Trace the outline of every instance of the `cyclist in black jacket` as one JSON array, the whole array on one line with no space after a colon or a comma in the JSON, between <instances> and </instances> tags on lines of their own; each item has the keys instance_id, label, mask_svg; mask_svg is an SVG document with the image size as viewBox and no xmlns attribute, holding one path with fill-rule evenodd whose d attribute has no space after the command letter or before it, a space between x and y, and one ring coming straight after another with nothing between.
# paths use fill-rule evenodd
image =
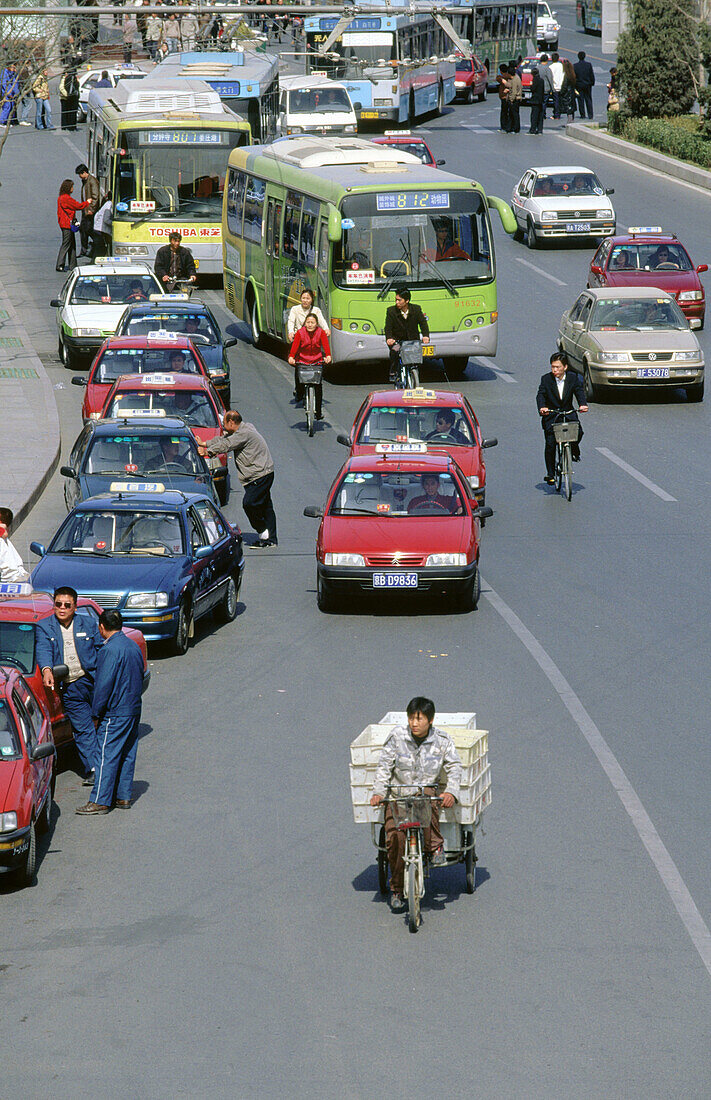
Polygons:
<instances>
[{"instance_id":1,"label":"cyclist in black jacket","mask_svg":"<svg viewBox=\"0 0 711 1100\"><path fill-rule=\"evenodd\" d=\"M420 306L411 302L411 293L407 287L399 287L395 293L395 305L387 308L385 323L385 338L390 351L390 380L394 381L401 341L418 341L421 333L423 344L429 344L430 332L427 320Z\"/></svg>"},{"instance_id":2,"label":"cyclist in black jacket","mask_svg":"<svg viewBox=\"0 0 711 1100\"><path fill-rule=\"evenodd\" d=\"M167 291L171 292L178 281L196 282L197 277L195 263L190 249L181 245L182 236L180 232L174 231L169 234L169 244L158 249L156 256L154 268L156 276Z\"/></svg>"}]
</instances>

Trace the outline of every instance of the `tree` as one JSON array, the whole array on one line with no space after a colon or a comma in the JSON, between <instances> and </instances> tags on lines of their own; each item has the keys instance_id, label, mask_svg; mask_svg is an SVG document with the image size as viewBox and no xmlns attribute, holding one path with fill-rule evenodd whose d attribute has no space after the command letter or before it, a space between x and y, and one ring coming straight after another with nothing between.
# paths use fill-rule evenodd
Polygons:
<instances>
[{"instance_id":1,"label":"tree","mask_svg":"<svg viewBox=\"0 0 711 1100\"><path fill-rule=\"evenodd\" d=\"M629 0L627 29L621 33L618 44L618 70L621 88L626 100L626 109L635 117L657 118L688 113L696 100L699 89L698 5L692 0Z\"/></svg>"}]
</instances>

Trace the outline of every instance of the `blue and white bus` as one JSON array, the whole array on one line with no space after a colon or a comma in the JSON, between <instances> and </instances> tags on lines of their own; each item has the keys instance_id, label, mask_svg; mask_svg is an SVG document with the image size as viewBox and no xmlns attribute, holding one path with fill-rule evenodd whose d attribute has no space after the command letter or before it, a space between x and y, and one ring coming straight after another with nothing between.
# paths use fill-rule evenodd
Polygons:
<instances>
[{"instance_id":1,"label":"blue and white bus","mask_svg":"<svg viewBox=\"0 0 711 1100\"><path fill-rule=\"evenodd\" d=\"M304 21L307 49L307 65L310 73L322 73L345 84L360 121L406 122L430 111L440 111L455 98L455 66L453 43L429 13L411 13L406 14L380 15L357 15L329 47L326 54L319 53L338 24L339 16L309 15Z\"/></svg>"}]
</instances>

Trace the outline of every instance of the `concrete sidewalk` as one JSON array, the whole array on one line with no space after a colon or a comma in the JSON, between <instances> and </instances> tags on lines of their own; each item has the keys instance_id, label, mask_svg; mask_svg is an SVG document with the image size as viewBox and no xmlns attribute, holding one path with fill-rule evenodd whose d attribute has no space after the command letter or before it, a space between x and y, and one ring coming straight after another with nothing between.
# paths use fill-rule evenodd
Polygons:
<instances>
[{"instance_id":1,"label":"concrete sidewalk","mask_svg":"<svg viewBox=\"0 0 711 1100\"><path fill-rule=\"evenodd\" d=\"M711 191L711 172L700 167L667 155L650 148L611 135L596 123L587 123L577 122L566 125L565 130L566 136L588 145L592 146L626 161L645 166L670 177Z\"/></svg>"}]
</instances>

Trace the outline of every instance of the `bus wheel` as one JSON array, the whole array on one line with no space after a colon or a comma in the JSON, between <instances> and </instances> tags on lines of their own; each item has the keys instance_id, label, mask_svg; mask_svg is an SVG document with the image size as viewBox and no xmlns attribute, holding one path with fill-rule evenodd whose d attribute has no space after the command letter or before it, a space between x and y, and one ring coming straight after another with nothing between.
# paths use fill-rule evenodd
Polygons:
<instances>
[{"instance_id":1,"label":"bus wheel","mask_svg":"<svg viewBox=\"0 0 711 1100\"><path fill-rule=\"evenodd\" d=\"M444 97L443 86L440 82L438 91L437 110L438 117L444 113Z\"/></svg>"},{"instance_id":2,"label":"bus wheel","mask_svg":"<svg viewBox=\"0 0 711 1100\"><path fill-rule=\"evenodd\" d=\"M253 296L249 296L248 305L249 320L251 331L253 344L256 349L260 348L264 346L264 336L260 329L258 313L256 302Z\"/></svg>"},{"instance_id":3,"label":"bus wheel","mask_svg":"<svg viewBox=\"0 0 711 1100\"><path fill-rule=\"evenodd\" d=\"M411 125L414 123L416 118L415 111L415 99L414 94L411 90L409 98L408 117L408 121Z\"/></svg>"}]
</instances>

